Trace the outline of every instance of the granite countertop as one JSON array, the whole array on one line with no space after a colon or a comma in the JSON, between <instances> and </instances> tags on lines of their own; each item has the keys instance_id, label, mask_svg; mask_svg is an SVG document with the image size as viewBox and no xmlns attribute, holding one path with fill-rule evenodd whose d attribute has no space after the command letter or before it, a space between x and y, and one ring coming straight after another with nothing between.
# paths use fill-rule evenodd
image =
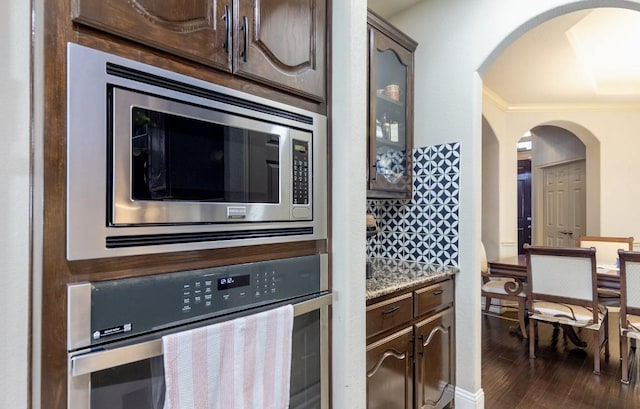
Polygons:
<instances>
[{"instance_id":1,"label":"granite countertop","mask_svg":"<svg viewBox=\"0 0 640 409\"><path fill-rule=\"evenodd\" d=\"M366 301L375 298L418 285L425 284L443 279L459 272L458 267L446 266L409 261L381 258L372 258L368 259L372 266L372 278L366 280Z\"/></svg>"}]
</instances>

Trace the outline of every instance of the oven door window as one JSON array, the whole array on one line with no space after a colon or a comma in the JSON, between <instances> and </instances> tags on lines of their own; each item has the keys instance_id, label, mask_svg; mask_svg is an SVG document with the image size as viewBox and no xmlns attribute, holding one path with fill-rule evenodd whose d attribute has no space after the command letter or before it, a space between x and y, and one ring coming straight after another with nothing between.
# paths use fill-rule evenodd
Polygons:
<instances>
[{"instance_id":1,"label":"oven door window","mask_svg":"<svg viewBox=\"0 0 640 409\"><path fill-rule=\"evenodd\" d=\"M91 373L91 404L90 409L162 409L164 404L164 395L165 391L163 361L161 356Z\"/></svg>"},{"instance_id":2,"label":"oven door window","mask_svg":"<svg viewBox=\"0 0 640 409\"><path fill-rule=\"evenodd\" d=\"M164 404L165 390L163 356L150 358L90 373L89 393L90 397L90 407L85 409L162 409ZM321 388L322 355L320 310L315 310L295 317L292 336L292 359L289 409L320 409L322 393Z\"/></svg>"},{"instance_id":3,"label":"oven door window","mask_svg":"<svg viewBox=\"0 0 640 409\"><path fill-rule=\"evenodd\" d=\"M132 118L131 162L132 168L132 200L161 200L236 203L280 203L280 196L280 136L152 110L147 108L133 107L131 112Z\"/></svg>"}]
</instances>

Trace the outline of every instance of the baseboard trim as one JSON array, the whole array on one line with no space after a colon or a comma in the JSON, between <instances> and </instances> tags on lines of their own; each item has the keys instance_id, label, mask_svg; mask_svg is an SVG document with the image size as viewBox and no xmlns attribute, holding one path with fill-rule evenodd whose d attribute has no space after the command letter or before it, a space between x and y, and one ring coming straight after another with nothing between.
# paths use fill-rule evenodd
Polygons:
<instances>
[{"instance_id":1,"label":"baseboard trim","mask_svg":"<svg viewBox=\"0 0 640 409\"><path fill-rule=\"evenodd\" d=\"M461 387L456 387L455 392L455 409L484 409L484 392L482 388L474 393L465 390L460 388Z\"/></svg>"}]
</instances>

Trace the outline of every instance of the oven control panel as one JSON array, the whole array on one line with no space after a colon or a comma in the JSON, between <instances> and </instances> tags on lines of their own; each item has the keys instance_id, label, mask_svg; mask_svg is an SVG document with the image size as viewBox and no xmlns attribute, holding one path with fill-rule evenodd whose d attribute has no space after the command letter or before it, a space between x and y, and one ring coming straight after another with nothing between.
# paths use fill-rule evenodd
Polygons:
<instances>
[{"instance_id":1,"label":"oven control panel","mask_svg":"<svg viewBox=\"0 0 640 409\"><path fill-rule=\"evenodd\" d=\"M90 309L87 328L88 345L95 345L123 338L194 321L211 318L319 293L326 290L326 254L301 257L156 275L91 283L74 284L69 286L69 309L75 311L74 299L90 298Z\"/></svg>"},{"instance_id":2,"label":"oven control panel","mask_svg":"<svg viewBox=\"0 0 640 409\"><path fill-rule=\"evenodd\" d=\"M189 315L194 309L206 312L208 309L233 306L243 306L249 303L259 303L266 301L279 299L280 292L286 293L290 290L286 288L287 279L280 274L276 274L276 269L262 269L264 270L229 272L225 274L209 275L202 277L198 277L188 282L183 283L182 292L182 312ZM277 290L283 288L282 292Z\"/></svg>"}]
</instances>

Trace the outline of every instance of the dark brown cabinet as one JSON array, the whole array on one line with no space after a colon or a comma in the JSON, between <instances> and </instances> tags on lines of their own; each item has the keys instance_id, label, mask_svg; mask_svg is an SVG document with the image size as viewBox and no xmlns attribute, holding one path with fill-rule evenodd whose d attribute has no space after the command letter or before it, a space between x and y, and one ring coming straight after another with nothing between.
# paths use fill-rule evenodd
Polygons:
<instances>
[{"instance_id":1,"label":"dark brown cabinet","mask_svg":"<svg viewBox=\"0 0 640 409\"><path fill-rule=\"evenodd\" d=\"M454 288L453 277L442 281L389 296L382 300L371 300L367 308L367 409L383 408L388 409L439 409L448 407L454 400L455 342L454 315ZM407 302L413 304L407 313Z\"/></svg>"},{"instance_id":2,"label":"dark brown cabinet","mask_svg":"<svg viewBox=\"0 0 640 409\"><path fill-rule=\"evenodd\" d=\"M160 2L153 0L73 0L72 14L75 22L82 23L209 66L263 83L320 102L325 101L326 9L326 0L168 0Z\"/></svg>"},{"instance_id":3,"label":"dark brown cabinet","mask_svg":"<svg viewBox=\"0 0 640 409\"><path fill-rule=\"evenodd\" d=\"M367 195L371 198L411 198L412 190L413 109L414 67L414 52L417 46L416 42L369 10L368 23L369 57L369 101L368 124L368 186Z\"/></svg>"},{"instance_id":4,"label":"dark brown cabinet","mask_svg":"<svg viewBox=\"0 0 640 409\"><path fill-rule=\"evenodd\" d=\"M366 360L367 364L367 409L413 409L413 375L412 348L413 330L410 326L367 346Z\"/></svg>"},{"instance_id":5,"label":"dark brown cabinet","mask_svg":"<svg viewBox=\"0 0 640 409\"><path fill-rule=\"evenodd\" d=\"M432 408L443 408L453 400L454 392L453 373L454 369L453 352L454 344L453 309L449 308L415 324L416 349L415 368L415 408L423 409Z\"/></svg>"}]
</instances>

